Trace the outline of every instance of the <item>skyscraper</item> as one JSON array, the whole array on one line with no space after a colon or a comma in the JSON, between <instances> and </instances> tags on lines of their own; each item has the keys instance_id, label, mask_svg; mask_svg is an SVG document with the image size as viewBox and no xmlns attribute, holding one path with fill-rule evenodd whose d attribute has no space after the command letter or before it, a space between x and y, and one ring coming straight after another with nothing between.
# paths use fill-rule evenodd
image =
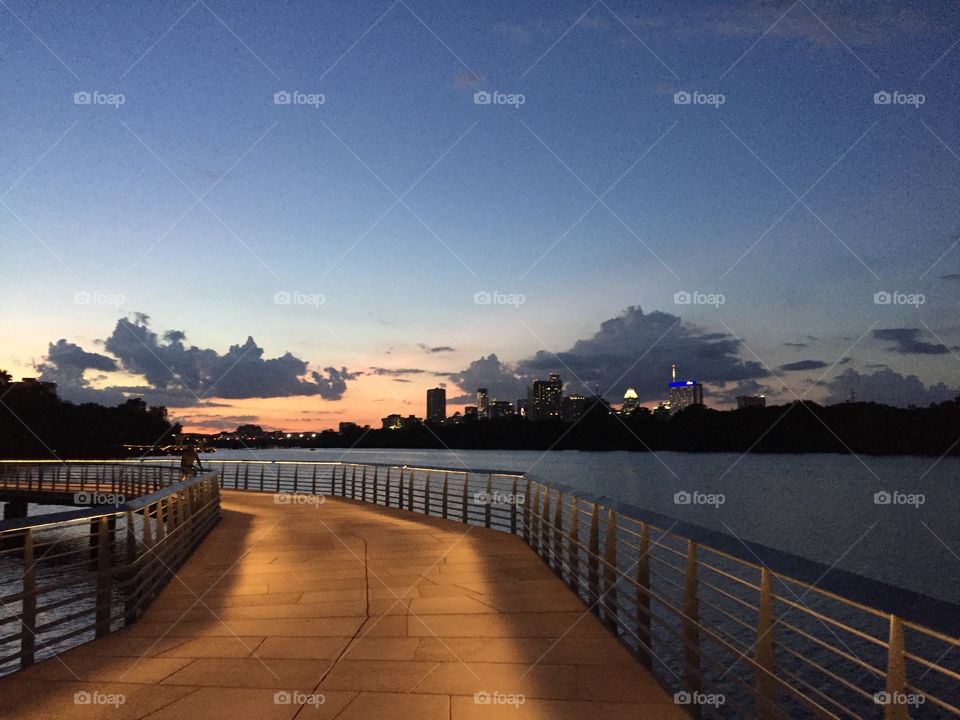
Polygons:
<instances>
[{"instance_id":1,"label":"skyscraper","mask_svg":"<svg viewBox=\"0 0 960 720\"><path fill-rule=\"evenodd\" d=\"M738 409L741 409L749 407L765 407L765 395L744 395L742 396L737 396L737 405Z\"/></svg>"},{"instance_id":2,"label":"skyscraper","mask_svg":"<svg viewBox=\"0 0 960 720\"><path fill-rule=\"evenodd\" d=\"M669 402L672 414L678 412L692 405L703 405L703 388L701 384L694 380L676 380L676 365L672 366L672 376L673 380L669 385Z\"/></svg>"},{"instance_id":3,"label":"skyscraper","mask_svg":"<svg viewBox=\"0 0 960 720\"><path fill-rule=\"evenodd\" d=\"M487 388L479 388L477 391L477 397L478 417L481 419L489 419L490 416L489 411L489 397Z\"/></svg>"},{"instance_id":4,"label":"skyscraper","mask_svg":"<svg viewBox=\"0 0 960 720\"><path fill-rule=\"evenodd\" d=\"M527 408L527 417L533 421L551 418L559 419L561 415L562 396L563 384L558 373L551 373L548 380L537 380L532 383L529 389Z\"/></svg>"},{"instance_id":5,"label":"skyscraper","mask_svg":"<svg viewBox=\"0 0 960 720\"><path fill-rule=\"evenodd\" d=\"M638 395L634 388L628 388L624 395L624 400L622 405L621 414L628 415L636 411L639 406L639 402Z\"/></svg>"},{"instance_id":6,"label":"skyscraper","mask_svg":"<svg viewBox=\"0 0 960 720\"><path fill-rule=\"evenodd\" d=\"M426 402L426 420L439 423L446 419L446 392L444 388L427 389Z\"/></svg>"}]
</instances>

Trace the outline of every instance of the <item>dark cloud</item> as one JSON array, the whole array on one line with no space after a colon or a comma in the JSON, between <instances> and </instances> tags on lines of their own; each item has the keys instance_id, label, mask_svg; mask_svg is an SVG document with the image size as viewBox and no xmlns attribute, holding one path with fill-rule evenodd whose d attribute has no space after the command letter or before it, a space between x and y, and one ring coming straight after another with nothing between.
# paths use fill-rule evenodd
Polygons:
<instances>
[{"instance_id":1,"label":"dark cloud","mask_svg":"<svg viewBox=\"0 0 960 720\"><path fill-rule=\"evenodd\" d=\"M588 339L579 340L569 349L555 354L542 351L532 357L511 365L504 364L494 355L481 358L450 378L468 394L480 387L489 387L491 396L506 399L525 397L528 383L555 370L563 376L566 392L592 392L595 386L610 399L622 397L627 388L633 387L643 401L665 398L672 363L677 363L681 377L694 378L706 383L725 383L765 377L770 373L759 363L739 358L740 341L727 333L707 332L693 325L682 323L679 317L661 312L645 313L638 307L629 307L622 315L602 323L598 332Z\"/></svg>"},{"instance_id":2,"label":"dark cloud","mask_svg":"<svg viewBox=\"0 0 960 720\"><path fill-rule=\"evenodd\" d=\"M828 367L828 363L818 360L802 360L782 365L777 369L780 371L804 371L820 369Z\"/></svg>"},{"instance_id":3,"label":"dark cloud","mask_svg":"<svg viewBox=\"0 0 960 720\"><path fill-rule=\"evenodd\" d=\"M419 343L418 345L424 352L432 354L439 353L443 353L454 352L455 348L448 346L434 346L432 347L423 343Z\"/></svg>"},{"instance_id":4,"label":"dark cloud","mask_svg":"<svg viewBox=\"0 0 960 720\"><path fill-rule=\"evenodd\" d=\"M955 281L960 280L960 273L950 273L941 276L941 279Z\"/></svg>"},{"instance_id":5,"label":"dark cloud","mask_svg":"<svg viewBox=\"0 0 960 720\"><path fill-rule=\"evenodd\" d=\"M69 399L83 389L83 398L100 402L120 402L127 393L140 396L151 403L178 407L195 406L206 396L233 399L316 395L328 400L340 400L347 388L347 383L360 375L341 368L326 367L322 372L310 371L307 363L288 352L277 358L265 358L263 349L250 337L242 344L231 346L226 353L186 344L186 334L174 329L160 336L150 328L148 315L136 312L132 319L121 319L104 343L104 349L114 357L84 351L78 346L63 340L51 345L47 358L37 366L44 378L58 382L61 395ZM118 370L144 377L147 386L110 387L104 390L93 390L83 378L83 369Z\"/></svg>"},{"instance_id":6,"label":"dark cloud","mask_svg":"<svg viewBox=\"0 0 960 720\"><path fill-rule=\"evenodd\" d=\"M807 348L809 345L806 343L791 342L782 343L784 347L797 348Z\"/></svg>"},{"instance_id":7,"label":"dark cloud","mask_svg":"<svg viewBox=\"0 0 960 720\"><path fill-rule=\"evenodd\" d=\"M926 342L916 338L924 331L917 328L895 328L873 330L873 336L878 339L893 342L894 345L886 347L888 351L904 354L936 355L948 353L949 349L945 345Z\"/></svg>"},{"instance_id":8,"label":"dark cloud","mask_svg":"<svg viewBox=\"0 0 960 720\"><path fill-rule=\"evenodd\" d=\"M427 371L423 369L411 368L393 368L371 367L369 372L373 375L380 376L393 376L416 375L427 373Z\"/></svg>"},{"instance_id":9,"label":"dark cloud","mask_svg":"<svg viewBox=\"0 0 960 720\"><path fill-rule=\"evenodd\" d=\"M857 401L876 402L891 405L905 407L910 405L925 406L931 403L938 403L954 399L960 394L960 388L951 388L943 383L927 386L915 375L902 375L890 369L883 369L871 374L862 374L852 369L847 369L828 382L820 382L829 391L826 400L827 404L849 401L852 392Z\"/></svg>"}]
</instances>

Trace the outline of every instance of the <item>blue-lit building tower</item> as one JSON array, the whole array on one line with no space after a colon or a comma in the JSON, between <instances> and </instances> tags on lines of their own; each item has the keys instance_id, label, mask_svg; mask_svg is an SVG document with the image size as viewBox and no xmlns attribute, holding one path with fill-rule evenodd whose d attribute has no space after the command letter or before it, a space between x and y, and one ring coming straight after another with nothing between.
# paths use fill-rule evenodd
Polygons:
<instances>
[{"instance_id":1,"label":"blue-lit building tower","mask_svg":"<svg viewBox=\"0 0 960 720\"><path fill-rule=\"evenodd\" d=\"M692 405L703 405L703 387L697 380L677 380L675 363L672 367L672 380L669 385L669 400L671 412L676 413Z\"/></svg>"}]
</instances>

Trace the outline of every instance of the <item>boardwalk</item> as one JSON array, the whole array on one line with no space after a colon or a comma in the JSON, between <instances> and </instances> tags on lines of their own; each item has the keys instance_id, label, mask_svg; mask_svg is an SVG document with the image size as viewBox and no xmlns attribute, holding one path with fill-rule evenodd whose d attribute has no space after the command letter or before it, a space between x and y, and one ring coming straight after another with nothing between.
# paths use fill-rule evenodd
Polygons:
<instances>
[{"instance_id":1,"label":"boardwalk","mask_svg":"<svg viewBox=\"0 0 960 720\"><path fill-rule=\"evenodd\" d=\"M511 718L667 720L686 717L663 690L520 539L507 534L371 505L331 499L322 504L276 505L271 495L224 491L222 521L136 625L0 680L0 718L254 718L264 720L297 718L459 720Z\"/></svg>"}]
</instances>

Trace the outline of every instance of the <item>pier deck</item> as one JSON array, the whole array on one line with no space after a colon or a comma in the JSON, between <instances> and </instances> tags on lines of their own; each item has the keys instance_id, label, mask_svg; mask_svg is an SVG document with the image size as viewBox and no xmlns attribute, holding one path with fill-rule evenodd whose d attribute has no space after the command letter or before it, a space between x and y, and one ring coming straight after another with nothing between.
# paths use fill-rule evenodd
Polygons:
<instances>
[{"instance_id":1,"label":"pier deck","mask_svg":"<svg viewBox=\"0 0 960 720\"><path fill-rule=\"evenodd\" d=\"M459 720L620 718L668 720L687 717L670 696L517 536L377 506L330 498L321 504L275 504L272 495L223 491L223 519L136 624L0 680L0 718L213 718L273 720L296 718Z\"/></svg>"}]
</instances>

